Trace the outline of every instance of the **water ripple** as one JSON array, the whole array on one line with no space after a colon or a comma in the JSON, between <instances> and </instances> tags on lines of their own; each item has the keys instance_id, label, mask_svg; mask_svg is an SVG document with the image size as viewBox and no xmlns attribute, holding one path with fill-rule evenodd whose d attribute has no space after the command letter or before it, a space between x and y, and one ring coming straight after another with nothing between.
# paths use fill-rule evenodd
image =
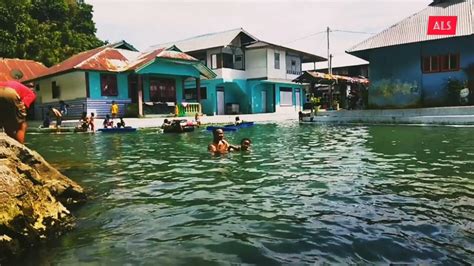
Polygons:
<instances>
[{"instance_id":1,"label":"water ripple","mask_svg":"<svg viewBox=\"0 0 474 266\"><path fill-rule=\"evenodd\" d=\"M57 242L27 259L25 263L39 261L45 264L74 264L83 263L116 264L261 264L303 264L326 263L352 264L397 263L424 264L473 264L474 251L474 139L470 128L363 126L314 126L287 123L260 125L226 135L230 142L237 143L245 136L253 140L253 152L213 156L205 150L212 136L206 131L180 135L167 135L148 131L135 134L107 135L103 134L31 135L29 145L36 149L58 168L87 188L91 196L90 202L77 211L77 228L64 236Z\"/></svg>"}]
</instances>

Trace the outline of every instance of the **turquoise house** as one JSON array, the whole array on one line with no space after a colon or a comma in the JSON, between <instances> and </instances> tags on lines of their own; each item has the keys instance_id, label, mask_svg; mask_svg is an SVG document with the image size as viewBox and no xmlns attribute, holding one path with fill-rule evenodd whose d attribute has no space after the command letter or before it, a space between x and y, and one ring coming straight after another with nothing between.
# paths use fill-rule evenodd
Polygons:
<instances>
[{"instance_id":1,"label":"turquoise house","mask_svg":"<svg viewBox=\"0 0 474 266\"><path fill-rule=\"evenodd\" d=\"M470 89L469 102L474 105L474 29L472 21L474 21L474 5L473 0L437 0L421 11L409 17L376 35L351 48L347 52L370 62L369 67L369 78L371 82L369 90L369 106L373 108L394 108L444 106L453 104L453 97L448 88L451 81L455 81ZM429 34L430 28L441 28L441 21L436 21L440 16L453 20L449 28L452 32ZM460 97L458 92L455 97ZM443 22L445 26L447 22Z\"/></svg>"},{"instance_id":2,"label":"turquoise house","mask_svg":"<svg viewBox=\"0 0 474 266\"><path fill-rule=\"evenodd\" d=\"M29 80L34 82L37 93L37 101L35 113L35 119L42 119L49 106L58 106L60 100L69 105L67 117L77 118L84 112L95 113L97 117L102 117L109 113L111 102L114 101L120 105L120 115L139 116L150 114L167 114L174 113L176 106L182 104L185 82L191 80L197 83L202 79L215 78L215 74L198 60L182 52L174 46L152 50L148 52L142 53L126 42L124 41L80 53L48 69Z\"/></svg>"},{"instance_id":3,"label":"turquoise house","mask_svg":"<svg viewBox=\"0 0 474 266\"><path fill-rule=\"evenodd\" d=\"M260 40L241 28L197 36L184 40L155 45L152 49L174 46L199 60L206 66L216 73L216 78L203 80L198 83L194 79L186 80L183 97L185 101L200 103L202 107L202 112L209 115L268 113L284 113L300 111L305 100L305 85L296 83L292 81L302 73L302 64L325 61L325 58L312 54ZM199 90L195 88L199 88L200 94L194 94Z\"/></svg>"}]
</instances>

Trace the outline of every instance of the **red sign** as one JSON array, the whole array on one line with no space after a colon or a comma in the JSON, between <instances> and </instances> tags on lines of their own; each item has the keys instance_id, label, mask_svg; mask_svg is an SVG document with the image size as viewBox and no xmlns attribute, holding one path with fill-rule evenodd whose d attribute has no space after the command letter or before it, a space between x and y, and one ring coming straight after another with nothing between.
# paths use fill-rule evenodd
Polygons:
<instances>
[{"instance_id":1,"label":"red sign","mask_svg":"<svg viewBox=\"0 0 474 266\"><path fill-rule=\"evenodd\" d=\"M431 16L429 17L428 26L428 30L427 34L430 35L454 35L456 34L457 22L457 16Z\"/></svg>"}]
</instances>

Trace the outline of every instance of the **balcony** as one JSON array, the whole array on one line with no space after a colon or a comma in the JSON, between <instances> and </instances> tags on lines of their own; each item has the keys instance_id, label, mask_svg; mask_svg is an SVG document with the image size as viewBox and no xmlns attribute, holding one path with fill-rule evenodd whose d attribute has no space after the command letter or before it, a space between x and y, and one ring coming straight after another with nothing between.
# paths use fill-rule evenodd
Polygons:
<instances>
[{"instance_id":1,"label":"balcony","mask_svg":"<svg viewBox=\"0 0 474 266\"><path fill-rule=\"evenodd\" d=\"M287 74L294 75L298 75L298 76L302 74L302 71L296 70L288 70L287 68L286 72Z\"/></svg>"}]
</instances>

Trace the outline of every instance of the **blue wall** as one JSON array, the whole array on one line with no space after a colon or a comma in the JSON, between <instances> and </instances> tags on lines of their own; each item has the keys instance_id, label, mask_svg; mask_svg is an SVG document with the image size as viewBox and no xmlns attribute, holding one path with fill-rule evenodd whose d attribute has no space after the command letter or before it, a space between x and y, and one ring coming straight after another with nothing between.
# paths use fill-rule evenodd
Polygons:
<instances>
[{"instance_id":1,"label":"blue wall","mask_svg":"<svg viewBox=\"0 0 474 266\"><path fill-rule=\"evenodd\" d=\"M435 105L446 105L447 95L446 87L448 79L457 79L461 81L467 81L467 75L463 70L471 64L474 64L474 36L469 36L471 37L453 38L436 41L429 45L425 44L422 47L422 56L439 55L450 53L460 53L460 71L452 72L427 73L422 75L422 82L424 97L423 101L424 105L432 106Z\"/></svg>"},{"instance_id":2,"label":"blue wall","mask_svg":"<svg viewBox=\"0 0 474 266\"><path fill-rule=\"evenodd\" d=\"M418 43L376 49L369 51L370 71L369 77L371 82L369 90L369 105L376 108L380 107L385 108L393 107L397 108L423 106L432 106L447 105L446 91L445 87L448 79L451 78L462 80L468 79L462 69L474 62L474 36L469 36ZM431 56L448 54L449 53L459 53L461 70L453 72L422 73L422 56Z\"/></svg>"},{"instance_id":3,"label":"blue wall","mask_svg":"<svg viewBox=\"0 0 474 266\"><path fill-rule=\"evenodd\" d=\"M89 77L89 81L90 99L98 100L107 99L113 100L118 99L124 100L129 99L128 92L128 73L117 73L118 96L101 96L101 89L100 74L102 73L106 74L110 74L110 72L88 72Z\"/></svg>"},{"instance_id":4,"label":"blue wall","mask_svg":"<svg viewBox=\"0 0 474 266\"><path fill-rule=\"evenodd\" d=\"M304 93L302 85L294 84L276 83L272 83L260 80L233 80L233 82L226 82L224 83L222 79L214 79L212 80L201 80L201 87L207 87L207 100L201 100L203 113L210 115L217 113L217 109L216 90L219 88L224 88L225 99L225 103L238 103L240 106L240 113L262 113L264 110L261 105L262 101L261 97L263 89L267 91L267 101L266 112L275 112L275 107L279 102L279 91L280 87L293 88L293 102L296 103L295 89L300 88L300 97L301 106L304 102ZM186 88L195 88L195 83L192 81L185 84Z\"/></svg>"}]
</instances>

